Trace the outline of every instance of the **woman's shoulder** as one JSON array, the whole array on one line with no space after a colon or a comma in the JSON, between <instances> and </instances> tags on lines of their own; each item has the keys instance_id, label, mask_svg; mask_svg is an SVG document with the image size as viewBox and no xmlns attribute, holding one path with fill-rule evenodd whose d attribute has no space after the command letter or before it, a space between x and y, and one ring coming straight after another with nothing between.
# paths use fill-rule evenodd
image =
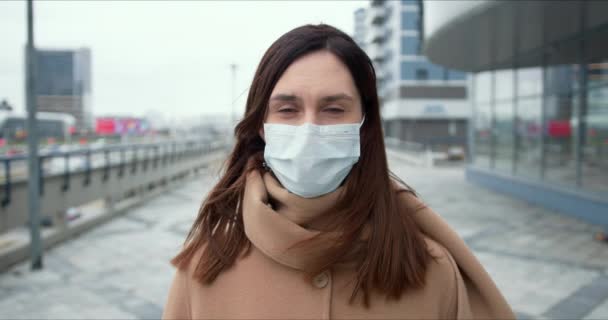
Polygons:
<instances>
[{"instance_id":1,"label":"woman's shoulder","mask_svg":"<svg viewBox=\"0 0 608 320\"><path fill-rule=\"evenodd\" d=\"M422 236L426 245L426 248L432 258L430 261L429 269L432 277L439 277L446 280L455 280L455 272L458 272L458 269L451 254L443 245L432 239L426 236Z\"/></svg>"},{"instance_id":2,"label":"woman's shoulder","mask_svg":"<svg viewBox=\"0 0 608 320\"><path fill-rule=\"evenodd\" d=\"M425 236L423 237L427 247L427 250L430 254L432 258L428 264L425 279L425 291L430 293L434 297L439 300L439 305L442 306L441 311L442 315L448 318L453 318L457 308L457 303L459 291L459 278L458 274L459 270L451 254L444 246L430 238Z\"/></svg>"},{"instance_id":3,"label":"woman's shoulder","mask_svg":"<svg viewBox=\"0 0 608 320\"><path fill-rule=\"evenodd\" d=\"M390 179L391 185L391 189L396 195L398 200L398 204L401 209L406 209L410 211L416 212L427 207L425 203L412 188L406 185L402 182L393 178Z\"/></svg>"},{"instance_id":4,"label":"woman's shoulder","mask_svg":"<svg viewBox=\"0 0 608 320\"><path fill-rule=\"evenodd\" d=\"M207 247L206 245L202 245L190 248L184 245L181 250L178 256L181 256L181 259L174 258L171 262L171 265L174 267L176 276L182 279L184 284L191 284L192 281L195 281L196 276L195 276L197 268Z\"/></svg>"}]
</instances>

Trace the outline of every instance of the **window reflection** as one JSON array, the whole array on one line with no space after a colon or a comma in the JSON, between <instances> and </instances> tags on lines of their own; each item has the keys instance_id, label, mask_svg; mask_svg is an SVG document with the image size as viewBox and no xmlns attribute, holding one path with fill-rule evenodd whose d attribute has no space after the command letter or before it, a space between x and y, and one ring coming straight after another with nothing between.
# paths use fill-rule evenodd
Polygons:
<instances>
[{"instance_id":1,"label":"window reflection","mask_svg":"<svg viewBox=\"0 0 608 320\"><path fill-rule=\"evenodd\" d=\"M513 104L510 100L503 102L497 102L495 106L495 121L494 125L495 147L495 168L503 171L512 172L514 145L513 122Z\"/></svg>"},{"instance_id":2,"label":"window reflection","mask_svg":"<svg viewBox=\"0 0 608 320\"><path fill-rule=\"evenodd\" d=\"M400 14L402 14L401 23L401 29L404 30L420 30L420 16L418 12L412 11L404 11Z\"/></svg>"},{"instance_id":3,"label":"window reflection","mask_svg":"<svg viewBox=\"0 0 608 320\"><path fill-rule=\"evenodd\" d=\"M608 192L608 86L590 89L587 96L587 113L584 119L586 123L586 129L584 133L584 142L582 148L583 153L582 166L582 183L584 188L594 191L604 192Z\"/></svg>"},{"instance_id":4,"label":"window reflection","mask_svg":"<svg viewBox=\"0 0 608 320\"><path fill-rule=\"evenodd\" d=\"M496 90L495 93L495 97L496 101L512 100L514 95L514 73L512 69L506 69L502 70L497 70L495 73L495 86Z\"/></svg>"},{"instance_id":5,"label":"window reflection","mask_svg":"<svg viewBox=\"0 0 608 320\"><path fill-rule=\"evenodd\" d=\"M608 46L604 45L592 45L599 43L606 44L607 32L603 32L597 32L593 33L588 36L587 46L585 49L585 60L587 63L587 81L589 87L595 87L608 85Z\"/></svg>"},{"instance_id":6,"label":"window reflection","mask_svg":"<svg viewBox=\"0 0 608 320\"><path fill-rule=\"evenodd\" d=\"M491 84L493 73L491 72L483 72L475 74L475 88L474 93L476 102L488 102L491 100L492 88Z\"/></svg>"},{"instance_id":7,"label":"window reflection","mask_svg":"<svg viewBox=\"0 0 608 320\"><path fill-rule=\"evenodd\" d=\"M491 139L491 113L490 104L486 103L481 103L476 106L474 127L475 161L474 159L476 165L482 167L490 167Z\"/></svg>"},{"instance_id":8,"label":"window reflection","mask_svg":"<svg viewBox=\"0 0 608 320\"><path fill-rule=\"evenodd\" d=\"M539 97L532 97L534 98L520 99L518 102L518 110L517 115L514 120L516 135L518 142L516 151L517 155L516 172L519 175L530 178L540 178L541 149L540 140L542 130L541 123L541 103L542 99Z\"/></svg>"},{"instance_id":9,"label":"window reflection","mask_svg":"<svg viewBox=\"0 0 608 320\"><path fill-rule=\"evenodd\" d=\"M574 135L575 131L575 113L577 109L579 95L549 95L545 97L545 117L546 121L544 125L545 170L545 179L549 181L556 182L560 184L574 186L576 183L576 140Z\"/></svg>"},{"instance_id":10,"label":"window reflection","mask_svg":"<svg viewBox=\"0 0 608 320\"><path fill-rule=\"evenodd\" d=\"M587 65L588 77L589 86L591 87L608 84L608 57L604 61L594 62Z\"/></svg>"},{"instance_id":11,"label":"window reflection","mask_svg":"<svg viewBox=\"0 0 608 320\"><path fill-rule=\"evenodd\" d=\"M518 97L527 97L539 95L543 94L543 86L542 67L531 67L529 68L523 68L517 70Z\"/></svg>"}]
</instances>

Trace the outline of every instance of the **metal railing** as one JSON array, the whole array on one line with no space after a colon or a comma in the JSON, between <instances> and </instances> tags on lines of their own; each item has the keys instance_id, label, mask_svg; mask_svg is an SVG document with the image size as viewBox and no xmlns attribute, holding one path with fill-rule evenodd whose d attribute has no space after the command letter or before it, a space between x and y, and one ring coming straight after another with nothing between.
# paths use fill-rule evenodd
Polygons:
<instances>
[{"instance_id":1,"label":"metal railing","mask_svg":"<svg viewBox=\"0 0 608 320\"><path fill-rule=\"evenodd\" d=\"M408 162L409 162L415 165L426 166L433 166L433 153L429 145L409 141L405 141L392 137L384 137L386 148L395 150L400 152L402 156L407 158Z\"/></svg>"},{"instance_id":2,"label":"metal railing","mask_svg":"<svg viewBox=\"0 0 608 320\"><path fill-rule=\"evenodd\" d=\"M119 198L123 193L152 184L161 182L176 176L202 167L207 156L217 153L226 148L226 144L222 142L208 142L197 140L186 140L157 143L146 143L123 145L114 145L98 147L87 147L66 151L48 151L39 153L40 164L39 168L41 205L41 209L60 220L66 209L99 198ZM27 169L27 154L11 156L0 156L2 165L0 179L0 233L25 223L27 216L27 198L26 194L28 174Z\"/></svg>"}]
</instances>

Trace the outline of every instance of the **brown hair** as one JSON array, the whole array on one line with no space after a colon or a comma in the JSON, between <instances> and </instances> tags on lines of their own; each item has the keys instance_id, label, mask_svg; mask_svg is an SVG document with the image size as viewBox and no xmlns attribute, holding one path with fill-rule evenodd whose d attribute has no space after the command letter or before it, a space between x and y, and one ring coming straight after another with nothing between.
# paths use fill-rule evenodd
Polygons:
<instances>
[{"instance_id":1,"label":"brown hair","mask_svg":"<svg viewBox=\"0 0 608 320\"><path fill-rule=\"evenodd\" d=\"M431 257L426 248L425 242L412 217L414 209L399 205L398 196L391 177L406 186L400 190L416 195L414 191L389 171L383 137L377 92L375 71L369 58L350 36L331 26L322 24L300 26L280 37L265 53L256 71L247 99L245 115L235 129L236 143L219 181L206 198L186 239L183 250L170 262L178 268L185 268L201 247L205 246L194 272L194 277L204 284L211 284L220 273L233 265L240 255L248 252L251 245L244 232L241 202L244 193L246 174L253 170L262 170L264 143L258 132L263 125L270 94L278 80L291 63L306 54L325 49L340 59L349 69L361 98L365 120L361 130L361 156L344 182L345 191L340 199L327 214L330 218L329 230L339 230L341 235L335 247L308 273L312 275L353 256L353 243L361 243L360 249L354 257L357 273L351 303L361 290L363 294L363 304L368 307L370 290L375 289L397 300L405 290L423 287L427 267ZM366 239L365 228L369 228Z\"/></svg>"}]
</instances>

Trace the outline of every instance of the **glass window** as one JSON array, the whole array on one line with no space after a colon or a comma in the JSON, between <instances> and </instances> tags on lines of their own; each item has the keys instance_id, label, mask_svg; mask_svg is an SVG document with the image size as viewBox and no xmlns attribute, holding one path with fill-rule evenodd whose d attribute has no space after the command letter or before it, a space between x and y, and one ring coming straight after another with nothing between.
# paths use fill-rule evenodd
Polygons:
<instances>
[{"instance_id":1,"label":"glass window","mask_svg":"<svg viewBox=\"0 0 608 320\"><path fill-rule=\"evenodd\" d=\"M513 164L514 144L513 119L513 101L504 101L495 103L495 118L493 131L495 144L495 168L504 171L511 172Z\"/></svg>"},{"instance_id":2,"label":"glass window","mask_svg":"<svg viewBox=\"0 0 608 320\"><path fill-rule=\"evenodd\" d=\"M608 57L604 61L591 63L587 64L588 72L588 83L589 87L592 87L608 83Z\"/></svg>"},{"instance_id":3,"label":"glass window","mask_svg":"<svg viewBox=\"0 0 608 320\"><path fill-rule=\"evenodd\" d=\"M401 3L405 5L417 5L419 1L420 0L401 0Z\"/></svg>"},{"instance_id":4,"label":"glass window","mask_svg":"<svg viewBox=\"0 0 608 320\"><path fill-rule=\"evenodd\" d=\"M514 73L512 69L506 69L502 70L498 70L494 72L495 78L495 100L498 101L513 100L514 96Z\"/></svg>"},{"instance_id":5,"label":"glass window","mask_svg":"<svg viewBox=\"0 0 608 320\"><path fill-rule=\"evenodd\" d=\"M580 69L577 63L579 55L578 53L581 45L580 41L568 41L549 47L546 55L545 80L545 93L556 94L570 94L578 89Z\"/></svg>"},{"instance_id":6,"label":"glass window","mask_svg":"<svg viewBox=\"0 0 608 320\"><path fill-rule=\"evenodd\" d=\"M588 83L588 87L605 86L608 82L608 47L606 44L606 39L608 36L605 32L601 32L592 34L585 39L586 50L585 48L587 65Z\"/></svg>"},{"instance_id":7,"label":"glass window","mask_svg":"<svg viewBox=\"0 0 608 320\"><path fill-rule=\"evenodd\" d=\"M582 166L582 183L584 188L590 190L604 193L608 192L608 86L589 89L587 97L587 112L584 120L586 124L586 129L583 134L584 142L582 148L583 155Z\"/></svg>"},{"instance_id":8,"label":"glass window","mask_svg":"<svg viewBox=\"0 0 608 320\"><path fill-rule=\"evenodd\" d=\"M574 131L572 127L574 118L575 106L578 100L578 95L549 95L545 97L545 123L543 127L544 135L545 161L544 160L545 179L549 181L555 182L566 185L572 185L576 184L576 164Z\"/></svg>"},{"instance_id":9,"label":"glass window","mask_svg":"<svg viewBox=\"0 0 608 320\"><path fill-rule=\"evenodd\" d=\"M401 14L401 29L404 30L420 30L420 19L419 14L418 12L404 11Z\"/></svg>"},{"instance_id":10,"label":"glass window","mask_svg":"<svg viewBox=\"0 0 608 320\"><path fill-rule=\"evenodd\" d=\"M482 104L477 104L475 107L474 122L474 148L475 152L474 159L474 163L476 166L489 168L490 164L491 148L491 110L489 102Z\"/></svg>"},{"instance_id":11,"label":"glass window","mask_svg":"<svg viewBox=\"0 0 608 320\"><path fill-rule=\"evenodd\" d=\"M520 99L518 100L517 114L514 125L515 127L517 142L516 151L516 173L527 178L540 179L541 147L540 143L542 130L541 123L541 109L542 97L532 97L534 98Z\"/></svg>"},{"instance_id":12,"label":"glass window","mask_svg":"<svg viewBox=\"0 0 608 320\"><path fill-rule=\"evenodd\" d=\"M543 82L542 67L530 67L526 68L517 69L517 74L518 96L521 97L528 97L535 96L539 95L543 93Z\"/></svg>"},{"instance_id":13,"label":"glass window","mask_svg":"<svg viewBox=\"0 0 608 320\"><path fill-rule=\"evenodd\" d=\"M578 79L579 69L578 64L564 64L562 65L557 65L547 66L545 70L545 92L553 94L570 94L578 89Z\"/></svg>"},{"instance_id":14,"label":"glass window","mask_svg":"<svg viewBox=\"0 0 608 320\"><path fill-rule=\"evenodd\" d=\"M466 80L467 76L467 73L459 71L451 70L447 70L447 79L450 80Z\"/></svg>"},{"instance_id":15,"label":"glass window","mask_svg":"<svg viewBox=\"0 0 608 320\"><path fill-rule=\"evenodd\" d=\"M401 61L401 80L420 80L417 75L418 75L418 70L426 70L428 80L443 80L443 67L436 65L423 61Z\"/></svg>"},{"instance_id":16,"label":"glass window","mask_svg":"<svg viewBox=\"0 0 608 320\"><path fill-rule=\"evenodd\" d=\"M429 79L432 80L443 80L444 78L444 68L438 65L427 63L427 68L429 71Z\"/></svg>"},{"instance_id":17,"label":"glass window","mask_svg":"<svg viewBox=\"0 0 608 320\"><path fill-rule=\"evenodd\" d=\"M408 61L404 61L402 62L401 63L401 80L416 80L416 70L420 69L422 67L420 62Z\"/></svg>"},{"instance_id":18,"label":"glass window","mask_svg":"<svg viewBox=\"0 0 608 320\"><path fill-rule=\"evenodd\" d=\"M423 68L421 68L416 70L416 79L419 80L427 80L428 78L428 70Z\"/></svg>"},{"instance_id":19,"label":"glass window","mask_svg":"<svg viewBox=\"0 0 608 320\"><path fill-rule=\"evenodd\" d=\"M412 36L402 36L401 41L401 51L402 55L419 55L420 53L420 42L418 37Z\"/></svg>"},{"instance_id":20,"label":"glass window","mask_svg":"<svg viewBox=\"0 0 608 320\"><path fill-rule=\"evenodd\" d=\"M490 102L492 95L492 80L493 74L490 70L485 72L481 72L476 74L474 83L475 83L474 93L476 102Z\"/></svg>"}]
</instances>

